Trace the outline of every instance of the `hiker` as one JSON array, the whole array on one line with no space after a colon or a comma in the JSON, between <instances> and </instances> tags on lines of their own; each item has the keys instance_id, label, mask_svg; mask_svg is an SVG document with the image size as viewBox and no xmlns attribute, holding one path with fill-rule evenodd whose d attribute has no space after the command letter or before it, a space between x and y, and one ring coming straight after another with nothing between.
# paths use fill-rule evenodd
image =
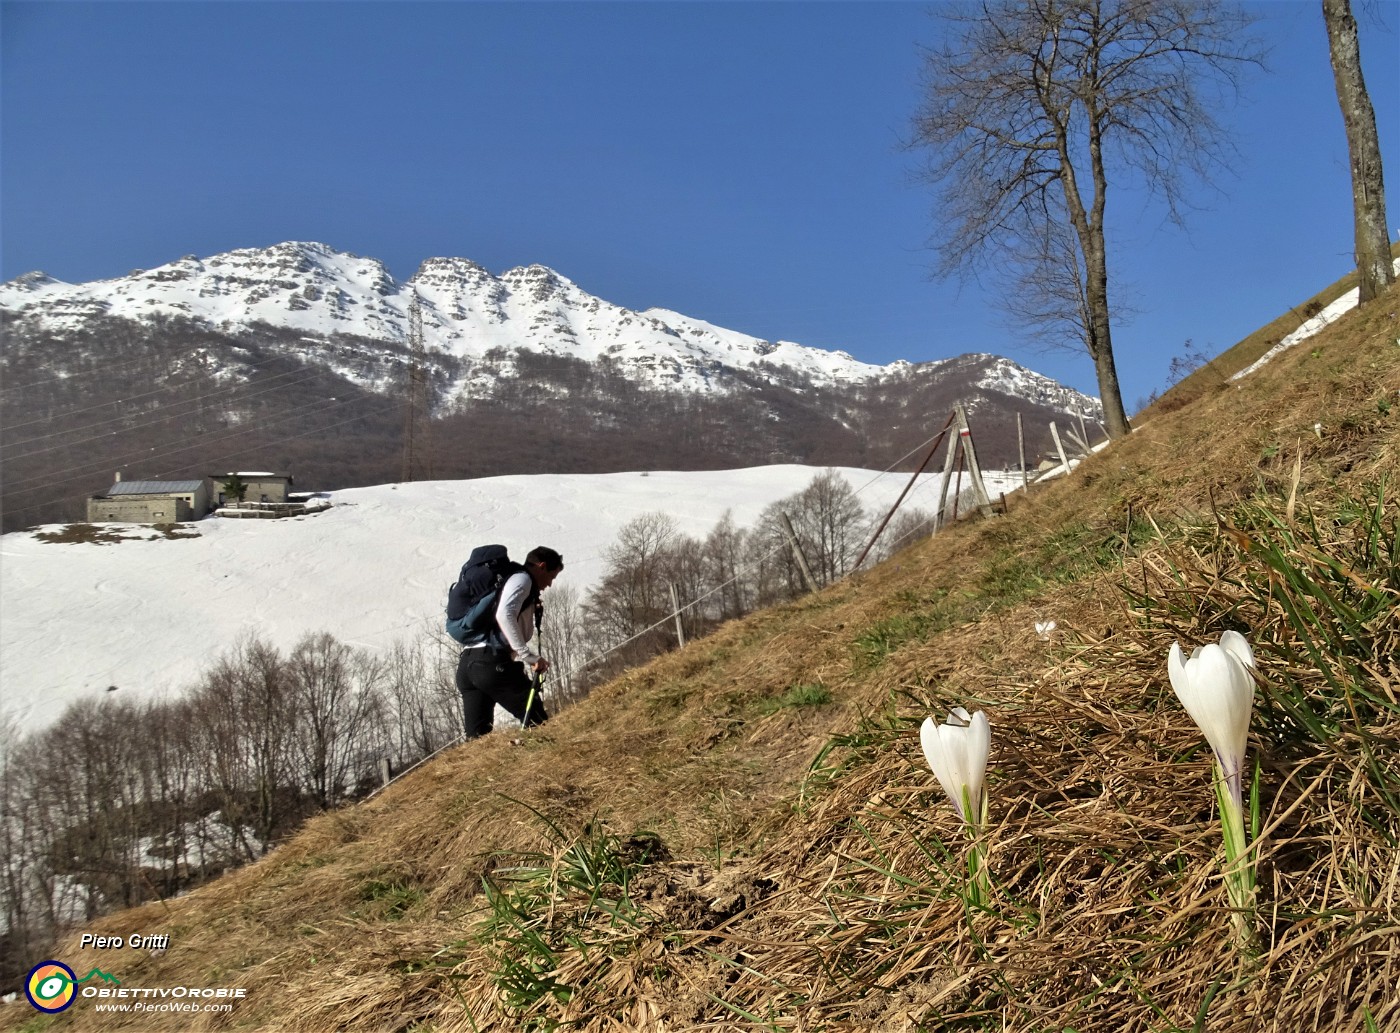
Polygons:
<instances>
[{"instance_id":1,"label":"hiker","mask_svg":"<svg viewBox=\"0 0 1400 1033\"><path fill-rule=\"evenodd\" d=\"M490 631L481 643L467 646L461 653L455 680L462 697L465 739L472 739L488 734L494 726L494 707L499 704L529 728L549 719L538 690L538 680L549 668L549 662L531 650L528 642L539 628L540 593L551 585L564 566L561 554L541 545L527 554L523 569L511 575L501 586Z\"/></svg>"}]
</instances>

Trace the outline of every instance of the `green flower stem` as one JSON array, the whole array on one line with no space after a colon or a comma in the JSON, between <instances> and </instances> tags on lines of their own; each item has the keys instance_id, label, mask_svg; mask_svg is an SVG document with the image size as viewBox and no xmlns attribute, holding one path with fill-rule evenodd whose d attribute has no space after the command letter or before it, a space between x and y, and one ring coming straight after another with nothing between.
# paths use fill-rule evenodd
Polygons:
<instances>
[{"instance_id":1,"label":"green flower stem","mask_svg":"<svg viewBox=\"0 0 1400 1033\"><path fill-rule=\"evenodd\" d=\"M1239 946L1250 950L1257 945L1256 896L1257 858L1246 836L1244 807L1229 790L1224 774L1217 765L1215 785L1221 820L1226 859L1223 875L1231 908ZM1251 824L1257 836L1258 822L1258 770L1257 765L1251 792Z\"/></svg>"},{"instance_id":2,"label":"green flower stem","mask_svg":"<svg viewBox=\"0 0 1400 1033\"><path fill-rule=\"evenodd\" d=\"M970 908L984 909L990 901L990 874L986 864L981 841L981 832L986 820L988 803L986 795L982 795L980 812L974 811L968 787L964 786L962 791L963 799L963 813L970 816L965 824L970 842L968 854L968 877L965 901Z\"/></svg>"}]
</instances>

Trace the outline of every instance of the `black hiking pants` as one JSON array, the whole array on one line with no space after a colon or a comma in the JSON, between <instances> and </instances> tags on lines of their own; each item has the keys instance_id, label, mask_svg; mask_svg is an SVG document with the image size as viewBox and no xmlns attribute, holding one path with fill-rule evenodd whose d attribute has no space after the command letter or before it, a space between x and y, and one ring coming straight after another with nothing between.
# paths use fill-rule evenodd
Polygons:
<instances>
[{"instance_id":1,"label":"black hiking pants","mask_svg":"<svg viewBox=\"0 0 1400 1033\"><path fill-rule=\"evenodd\" d=\"M456 684L462 698L465 738L472 739L488 734L493 730L495 705L499 704L527 727L543 723L549 719L538 690L529 704L528 720L526 710L531 692L531 679L523 665L512 658L509 652L501 652L488 648L462 650L456 673Z\"/></svg>"}]
</instances>

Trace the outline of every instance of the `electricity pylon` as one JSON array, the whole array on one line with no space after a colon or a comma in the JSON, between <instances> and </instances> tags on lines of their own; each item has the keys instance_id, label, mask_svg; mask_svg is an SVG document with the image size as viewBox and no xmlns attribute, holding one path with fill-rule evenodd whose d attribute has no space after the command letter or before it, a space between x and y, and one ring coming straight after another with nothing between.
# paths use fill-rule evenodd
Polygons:
<instances>
[{"instance_id":1,"label":"electricity pylon","mask_svg":"<svg viewBox=\"0 0 1400 1033\"><path fill-rule=\"evenodd\" d=\"M415 289L410 302L403 455L401 481L408 482L422 477L432 479L430 424L431 395L423 340L422 317L418 294Z\"/></svg>"}]
</instances>

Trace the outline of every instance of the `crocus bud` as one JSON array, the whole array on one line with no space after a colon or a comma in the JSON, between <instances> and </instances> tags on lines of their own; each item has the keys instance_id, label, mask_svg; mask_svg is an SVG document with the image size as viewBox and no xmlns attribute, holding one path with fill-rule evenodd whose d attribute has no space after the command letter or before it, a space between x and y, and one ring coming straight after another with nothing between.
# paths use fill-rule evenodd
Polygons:
<instances>
[{"instance_id":1,"label":"crocus bud","mask_svg":"<svg viewBox=\"0 0 1400 1033\"><path fill-rule=\"evenodd\" d=\"M987 715L981 710L970 716L965 709L958 706L944 724L938 725L931 716L923 722L920 731L921 744L926 758L940 785L966 822L974 825L979 819L990 745L990 730Z\"/></svg>"},{"instance_id":2,"label":"crocus bud","mask_svg":"<svg viewBox=\"0 0 1400 1033\"><path fill-rule=\"evenodd\" d=\"M1233 800L1239 805L1242 799L1242 773L1255 688L1251 671L1254 666L1252 649L1241 634L1227 630L1218 643L1195 648L1190 659L1184 659L1181 647L1175 641L1169 653L1168 672L1171 685L1182 704L1204 734L1214 753Z\"/></svg>"}]
</instances>

